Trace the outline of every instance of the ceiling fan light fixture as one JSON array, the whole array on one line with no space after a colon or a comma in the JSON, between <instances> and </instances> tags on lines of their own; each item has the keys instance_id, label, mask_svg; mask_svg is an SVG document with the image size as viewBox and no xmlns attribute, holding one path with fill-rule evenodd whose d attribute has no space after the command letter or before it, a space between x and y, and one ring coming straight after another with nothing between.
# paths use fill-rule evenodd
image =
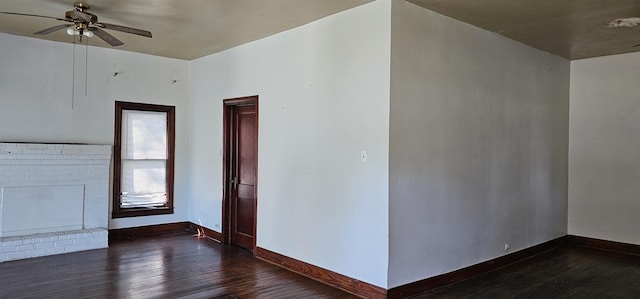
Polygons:
<instances>
[{"instance_id":1,"label":"ceiling fan light fixture","mask_svg":"<svg viewBox=\"0 0 640 299\"><path fill-rule=\"evenodd\" d=\"M66 32L67 32L68 35L72 36L77 35L81 35L87 37L93 37L94 35L94 33L90 31L86 30L83 30L82 32L76 29L72 28L68 28Z\"/></svg>"},{"instance_id":2,"label":"ceiling fan light fixture","mask_svg":"<svg viewBox=\"0 0 640 299\"><path fill-rule=\"evenodd\" d=\"M99 22L96 15L89 12L90 6L81 1L74 4L74 9L65 12L65 18L61 18L39 15L8 12L0 12L0 14L20 15L25 16L45 18L53 19L66 22L67 24L58 25L33 33L38 35L49 34L62 29L67 29L67 34L73 36L78 35L81 42L83 36L90 37L96 36L107 43L112 46L119 46L125 44L105 30L112 30L151 38L152 34L148 31L125 26Z\"/></svg>"}]
</instances>

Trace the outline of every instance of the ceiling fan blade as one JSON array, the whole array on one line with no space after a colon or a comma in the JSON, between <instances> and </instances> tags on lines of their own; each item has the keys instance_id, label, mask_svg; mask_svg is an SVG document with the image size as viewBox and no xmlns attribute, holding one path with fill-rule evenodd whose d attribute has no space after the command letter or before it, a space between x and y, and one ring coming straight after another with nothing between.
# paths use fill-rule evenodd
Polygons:
<instances>
[{"instance_id":1,"label":"ceiling fan blade","mask_svg":"<svg viewBox=\"0 0 640 299\"><path fill-rule=\"evenodd\" d=\"M151 38L152 37L152 33L148 31L134 28L106 23L95 23L94 25L102 28L107 29L119 31L127 33L134 34Z\"/></svg>"},{"instance_id":2,"label":"ceiling fan blade","mask_svg":"<svg viewBox=\"0 0 640 299\"><path fill-rule=\"evenodd\" d=\"M91 31L97 36L112 46L116 46L123 45L124 43L110 34L100 28L92 27L88 29Z\"/></svg>"},{"instance_id":3,"label":"ceiling fan blade","mask_svg":"<svg viewBox=\"0 0 640 299\"><path fill-rule=\"evenodd\" d=\"M33 33L36 34L42 35L51 33L59 30L73 26L75 25L73 24L61 24L63 25L58 25Z\"/></svg>"},{"instance_id":4,"label":"ceiling fan blade","mask_svg":"<svg viewBox=\"0 0 640 299\"><path fill-rule=\"evenodd\" d=\"M0 12L2 14L16 15L25 16L37 17L53 19L62 21L71 22L73 21L67 19L54 17L40 15L30 14L19 13L11 12Z\"/></svg>"}]
</instances>

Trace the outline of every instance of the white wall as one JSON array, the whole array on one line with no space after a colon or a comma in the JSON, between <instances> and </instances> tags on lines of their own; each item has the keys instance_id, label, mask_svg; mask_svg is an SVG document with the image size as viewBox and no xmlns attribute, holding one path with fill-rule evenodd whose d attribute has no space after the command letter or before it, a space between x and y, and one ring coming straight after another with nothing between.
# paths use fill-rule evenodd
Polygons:
<instances>
[{"instance_id":1,"label":"white wall","mask_svg":"<svg viewBox=\"0 0 640 299\"><path fill-rule=\"evenodd\" d=\"M388 247L388 134L390 51L390 0L380 0L326 18L289 31L191 62L191 117L192 121L191 170L191 220L220 232L222 193L222 99L259 94L259 157L257 246L386 288ZM361 150L368 151L368 163L361 163L359 157Z\"/></svg>"},{"instance_id":2,"label":"white wall","mask_svg":"<svg viewBox=\"0 0 640 299\"><path fill-rule=\"evenodd\" d=\"M483 30L437 14L404 1L394 0L392 11L392 52L390 130L390 233L389 288L456 270L565 235L567 216L567 192L569 80L570 65L568 61ZM504 243L511 243L511 249L505 252Z\"/></svg>"},{"instance_id":3,"label":"white wall","mask_svg":"<svg viewBox=\"0 0 640 299\"><path fill-rule=\"evenodd\" d=\"M114 104L115 100L170 105L176 105L176 153L175 214L166 216L151 216L110 220L109 229L181 221L186 221L188 217L188 168L189 124L187 116L189 111L188 100L188 62L184 61L103 48L89 47L87 54L85 46L78 45L75 54L75 84L74 79L74 66L73 45L10 35L0 33L0 110L0 141L8 142L113 144L114 116ZM85 69L88 69L85 93ZM89 61L85 68L86 57Z\"/></svg>"},{"instance_id":4,"label":"white wall","mask_svg":"<svg viewBox=\"0 0 640 299\"><path fill-rule=\"evenodd\" d=\"M636 244L640 244L640 201L637 196L640 192L640 137L640 87L638 80L640 73L640 53L625 54L573 61L571 65L571 91L569 165L569 211L568 232L572 235Z\"/></svg>"}]
</instances>

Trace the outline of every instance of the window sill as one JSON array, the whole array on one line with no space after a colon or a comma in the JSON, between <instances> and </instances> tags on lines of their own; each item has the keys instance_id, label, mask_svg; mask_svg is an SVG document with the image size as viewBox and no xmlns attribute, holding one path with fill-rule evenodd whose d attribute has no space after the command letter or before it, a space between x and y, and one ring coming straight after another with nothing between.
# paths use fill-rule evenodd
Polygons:
<instances>
[{"instance_id":1,"label":"window sill","mask_svg":"<svg viewBox=\"0 0 640 299\"><path fill-rule=\"evenodd\" d=\"M118 211L112 211L112 219L119 218L145 216L158 215L173 214L174 212L173 208L169 208L163 207L165 208L140 208L122 209Z\"/></svg>"}]
</instances>

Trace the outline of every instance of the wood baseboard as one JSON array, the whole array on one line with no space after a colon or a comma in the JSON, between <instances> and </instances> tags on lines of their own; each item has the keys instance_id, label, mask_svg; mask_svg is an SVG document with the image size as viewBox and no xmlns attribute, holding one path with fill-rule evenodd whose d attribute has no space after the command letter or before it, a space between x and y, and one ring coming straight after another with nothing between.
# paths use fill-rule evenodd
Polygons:
<instances>
[{"instance_id":1,"label":"wood baseboard","mask_svg":"<svg viewBox=\"0 0 640 299\"><path fill-rule=\"evenodd\" d=\"M419 294L432 289L462 281L484 273L492 271L502 267L531 257L551 249L565 245L568 239L565 236L525 249L481 263L448 273L425 279L401 286L389 289L387 293L387 298L404 298Z\"/></svg>"},{"instance_id":2,"label":"wood baseboard","mask_svg":"<svg viewBox=\"0 0 640 299\"><path fill-rule=\"evenodd\" d=\"M189 223L189 231L190 231L194 233L198 233L198 230L202 231L206 237L210 238L218 242L222 243L222 234L218 232L194 223Z\"/></svg>"},{"instance_id":3,"label":"wood baseboard","mask_svg":"<svg viewBox=\"0 0 640 299\"><path fill-rule=\"evenodd\" d=\"M367 298L386 298L386 289L348 277L341 274L300 261L259 247L257 247L254 254L257 258L297 273L326 284L340 289L360 297Z\"/></svg>"},{"instance_id":4,"label":"wood baseboard","mask_svg":"<svg viewBox=\"0 0 640 299\"><path fill-rule=\"evenodd\" d=\"M151 237L161 235L189 232L189 222L179 222L177 223L173 223L154 225L128 228L114 229L109 230L109 235L108 239L110 244L114 242L130 240L134 240L140 238Z\"/></svg>"},{"instance_id":5,"label":"wood baseboard","mask_svg":"<svg viewBox=\"0 0 640 299\"><path fill-rule=\"evenodd\" d=\"M172 223L146 226L126 228L116 229L109 230L109 243L121 241L134 240L139 238L143 238L169 234L182 233L187 232L197 234L199 229L204 232L205 236L220 242L222 241L222 237L221 233L215 231L205 227L189 222L179 222L177 223Z\"/></svg>"},{"instance_id":6,"label":"wood baseboard","mask_svg":"<svg viewBox=\"0 0 640 299\"><path fill-rule=\"evenodd\" d=\"M636 255L640 255L640 245L598 239L578 236L568 235L568 241L570 245L585 247L601 250L610 251L628 254Z\"/></svg>"}]
</instances>

